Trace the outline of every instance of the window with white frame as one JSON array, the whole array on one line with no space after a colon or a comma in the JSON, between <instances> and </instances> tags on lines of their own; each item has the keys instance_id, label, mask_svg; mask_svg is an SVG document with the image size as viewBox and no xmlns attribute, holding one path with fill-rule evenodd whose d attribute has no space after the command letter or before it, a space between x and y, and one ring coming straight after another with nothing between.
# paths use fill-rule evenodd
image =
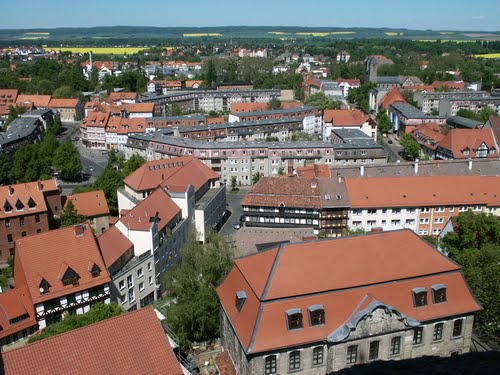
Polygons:
<instances>
[{"instance_id":1,"label":"window with white frame","mask_svg":"<svg viewBox=\"0 0 500 375\"><path fill-rule=\"evenodd\" d=\"M265 374L268 375L276 374L277 372L277 356L275 355L272 355L265 357Z\"/></svg>"},{"instance_id":2,"label":"window with white frame","mask_svg":"<svg viewBox=\"0 0 500 375\"><path fill-rule=\"evenodd\" d=\"M125 288L125 280L120 280L119 283L119 289L121 290Z\"/></svg>"},{"instance_id":3,"label":"window with white frame","mask_svg":"<svg viewBox=\"0 0 500 375\"><path fill-rule=\"evenodd\" d=\"M143 269L141 268L137 270L138 279L139 278L143 277Z\"/></svg>"},{"instance_id":4,"label":"window with white frame","mask_svg":"<svg viewBox=\"0 0 500 375\"><path fill-rule=\"evenodd\" d=\"M434 219L434 223L439 224L437 223L442 223L444 222L444 218L443 217L439 217Z\"/></svg>"}]
</instances>

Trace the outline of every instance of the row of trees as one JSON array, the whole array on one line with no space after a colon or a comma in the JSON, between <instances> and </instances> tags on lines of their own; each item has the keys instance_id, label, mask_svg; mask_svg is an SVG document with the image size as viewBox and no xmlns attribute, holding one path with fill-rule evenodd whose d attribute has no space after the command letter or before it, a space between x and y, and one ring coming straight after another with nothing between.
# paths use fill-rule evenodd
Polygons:
<instances>
[{"instance_id":1,"label":"row of trees","mask_svg":"<svg viewBox=\"0 0 500 375\"><path fill-rule=\"evenodd\" d=\"M64 180L76 180L81 176L82 168L79 152L72 142L68 140L62 144L56 139L53 131L49 129L41 143L25 145L17 150L14 154L12 164L4 155L0 155L0 183L4 185L6 184L27 182L51 178L53 173L57 171Z\"/></svg>"}]
</instances>

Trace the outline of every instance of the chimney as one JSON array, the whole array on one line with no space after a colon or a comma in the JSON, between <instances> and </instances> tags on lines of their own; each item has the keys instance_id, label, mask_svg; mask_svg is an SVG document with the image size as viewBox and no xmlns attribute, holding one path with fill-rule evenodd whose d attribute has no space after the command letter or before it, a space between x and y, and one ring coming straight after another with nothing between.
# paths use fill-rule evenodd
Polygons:
<instances>
[{"instance_id":1,"label":"chimney","mask_svg":"<svg viewBox=\"0 0 500 375\"><path fill-rule=\"evenodd\" d=\"M307 234L303 236L302 239L303 242L309 241L313 241L317 239L318 238L314 235L307 235Z\"/></svg>"},{"instance_id":2,"label":"chimney","mask_svg":"<svg viewBox=\"0 0 500 375\"><path fill-rule=\"evenodd\" d=\"M468 162L468 170L471 171L472 169L472 165L473 163L472 159L469 159Z\"/></svg>"},{"instance_id":3,"label":"chimney","mask_svg":"<svg viewBox=\"0 0 500 375\"><path fill-rule=\"evenodd\" d=\"M43 188L43 186L40 180L38 180L37 183L37 187L39 192L41 192Z\"/></svg>"},{"instance_id":4,"label":"chimney","mask_svg":"<svg viewBox=\"0 0 500 375\"><path fill-rule=\"evenodd\" d=\"M12 196L14 192L14 190L12 186L10 184L8 188L9 192L9 195Z\"/></svg>"},{"instance_id":5,"label":"chimney","mask_svg":"<svg viewBox=\"0 0 500 375\"><path fill-rule=\"evenodd\" d=\"M365 170L364 172L365 167L366 166L362 165L360 167L360 176L363 177L364 175L364 174Z\"/></svg>"},{"instance_id":6,"label":"chimney","mask_svg":"<svg viewBox=\"0 0 500 375\"><path fill-rule=\"evenodd\" d=\"M418 157L415 161L414 166L414 174L417 175L418 173L419 165L419 161Z\"/></svg>"},{"instance_id":7,"label":"chimney","mask_svg":"<svg viewBox=\"0 0 500 375\"><path fill-rule=\"evenodd\" d=\"M344 182L344 178L341 176L339 176L338 181L339 184L342 184Z\"/></svg>"},{"instance_id":8,"label":"chimney","mask_svg":"<svg viewBox=\"0 0 500 375\"><path fill-rule=\"evenodd\" d=\"M74 228L75 236L79 236L83 235L85 229L82 224L78 224L74 226Z\"/></svg>"}]
</instances>

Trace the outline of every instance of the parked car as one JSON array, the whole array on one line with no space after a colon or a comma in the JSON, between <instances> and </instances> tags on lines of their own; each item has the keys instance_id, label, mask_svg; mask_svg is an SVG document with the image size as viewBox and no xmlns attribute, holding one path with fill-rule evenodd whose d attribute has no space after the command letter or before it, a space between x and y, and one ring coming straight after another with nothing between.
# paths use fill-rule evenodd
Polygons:
<instances>
[{"instance_id":1,"label":"parked car","mask_svg":"<svg viewBox=\"0 0 500 375\"><path fill-rule=\"evenodd\" d=\"M390 138L388 141L389 144L393 144L393 142Z\"/></svg>"},{"instance_id":2,"label":"parked car","mask_svg":"<svg viewBox=\"0 0 500 375\"><path fill-rule=\"evenodd\" d=\"M241 228L241 224L240 223L236 223L235 225L234 223L234 228L235 230L239 230Z\"/></svg>"},{"instance_id":3,"label":"parked car","mask_svg":"<svg viewBox=\"0 0 500 375\"><path fill-rule=\"evenodd\" d=\"M80 137L75 136L71 137L71 140L76 142L77 140L78 142L79 138Z\"/></svg>"},{"instance_id":4,"label":"parked car","mask_svg":"<svg viewBox=\"0 0 500 375\"><path fill-rule=\"evenodd\" d=\"M89 166L88 169L91 173L92 172L94 171L94 167L93 166Z\"/></svg>"}]
</instances>

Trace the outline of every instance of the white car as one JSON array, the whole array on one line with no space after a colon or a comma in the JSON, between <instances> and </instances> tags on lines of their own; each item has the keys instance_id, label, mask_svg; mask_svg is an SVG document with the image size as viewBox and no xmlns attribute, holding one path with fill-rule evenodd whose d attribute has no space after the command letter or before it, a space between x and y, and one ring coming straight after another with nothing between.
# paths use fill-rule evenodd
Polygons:
<instances>
[{"instance_id":1,"label":"white car","mask_svg":"<svg viewBox=\"0 0 500 375\"><path fill-rule=\"evenodd\" d=\"M88 169L91 173L92 172L94 171L94 167L93 166L89 166Z\"/></svg>"},{"instance_id":2,"label":"white car","mask_svg":"<svg viewBox=\"0 0 500 375\"><path fill-rule=\"evenodd\" d=\"M236 223L234 226L235 231L236 230L239 230L241 228L241 224L240 223Z\"/></svg>"}]
</instances>

